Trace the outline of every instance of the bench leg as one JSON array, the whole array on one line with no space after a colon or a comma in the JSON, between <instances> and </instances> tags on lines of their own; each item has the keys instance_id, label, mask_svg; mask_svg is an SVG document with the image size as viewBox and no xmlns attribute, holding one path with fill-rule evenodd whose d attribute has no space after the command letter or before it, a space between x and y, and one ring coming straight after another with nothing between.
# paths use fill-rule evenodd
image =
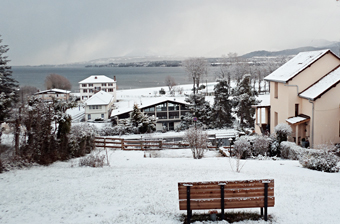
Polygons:
<instances>
[{"instance_id":1,"label":"bench leg","mask_svg":"<svg viewBox=\"0 0 340 224\"><path fill-rule=\"evenodd\" d=\"M190 220L192 215L192 211L190 207L190 186L187 186L187 224L190 224Z\"/></svg>"},{"instance_id":2,"label":"bench leg","mask_svg":"<svg viewBox=\"0 0 340 224\"><path fill-rule=\"evenodd\" d=\"M264 220L267 221L267 215L268 199L268 183L265 183L264 186Z\"/></svg>"},{"instance_id":3,"label":"bench leg","mask_svg":"<svg viewBox=\"0 0 340 224\"><path fill-rule=\"evenodd\" d=\"M263 216L263 207L260 208L261 216Z\"/></svg>"}]
</instances>

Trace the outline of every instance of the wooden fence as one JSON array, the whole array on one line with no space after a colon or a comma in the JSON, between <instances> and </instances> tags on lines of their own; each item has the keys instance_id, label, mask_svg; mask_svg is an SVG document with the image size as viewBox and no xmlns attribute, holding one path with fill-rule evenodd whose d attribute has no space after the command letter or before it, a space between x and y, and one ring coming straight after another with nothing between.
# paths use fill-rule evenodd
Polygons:
<instances>
[{"instance_id":1,"label":"wooden fence","mask_svg":"<svg viewBox=\"0 0 340 224\"><path fill-rule=\"evenodd\" d=\"M189 148L189 144L181 142L166 142L163 140L126 140L122 138L104 137L96 137L95 140L95 146L98 147L117 149L126 150L143 150L141 151L150 150L160 150L169 148L174 149ZM216 149L216 146L208 146L208 148L211 148Z\"/></svg>"}]
</instances>

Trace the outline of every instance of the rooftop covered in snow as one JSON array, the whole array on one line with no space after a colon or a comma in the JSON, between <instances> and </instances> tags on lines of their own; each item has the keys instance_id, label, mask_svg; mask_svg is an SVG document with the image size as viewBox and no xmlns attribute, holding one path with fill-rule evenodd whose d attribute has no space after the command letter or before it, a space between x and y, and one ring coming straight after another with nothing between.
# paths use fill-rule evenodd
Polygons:
<instances>
[{"instance_id":1,"label":"rooftop covered in snow","mask_svg":"<svg viewBox=\"0 0 340 224\"><path fill-rule=\"evenodd\" d=\"M178 103L182 104L191 105L185 101L183 97L179 98L180 99L173 97L154 97L152 98L140 98L139 101L132 101L132 103L129 102L131 101L125 101L117 102L116 105L118 108L114 110L112 110L111 115L112 116L117 116L126 113L131 112L134 104L137 104L140 109L146 108L151 106L166 102Z\"/></svg>"},{"instance_id":2,"label":"rooftop covered in snow","mask_svg":"<svg viewBox=\"0 0 340 224\"><path fill-rule=\"evenodd\" d=\"M108 105L113 99L113 95L112 95L109 93L103 91L99 91L99 92L90 97L89 99L85 101L85 104L88 105Z\"/></svg>"},{"instance_id":3,"label":"rooftop covered in snow","mask_svg":"<svg viewBox=\"0 0 340 224\"><path fill-rule=\"evenodd\" d=\"M329 52L333 54L329 49L326 49L326 50L303 52L302 52L297 55L269 75L265 77L266 82L267 81L271 81L285 83L292 79L293 78L310 65Z\"/></svg>"},{"instance_id":4,"label":"rooftop covered in snow","mask_svg":"<svg viewBox=\"0 0 340 224\"><path fill-rule=\"evenodd\" d=\"M72 91L60 89L47 89L49 90L40 91L36 93L35 94L35 95L40 94L49 94L51 93L56 94L60 93L58 94L67 94L71 92Z\"/></svg>"},{"instance_id":5,"label":"rooftop covered in snow","mask_svg":"<svg viewBox=\"0 0 340 224\"><path fill-rule=\"evenodd\" d=\"M79 84L96 83L112 83L116 82L115 80L108 77L104 75L95 75L91 76L79 82Z\"/></svg>"},{"instance_id":6,"label":"rooftop covered in snow","mask_svg":"<svg viewBox=\"0 0 340 224\"><path fill-rule=\"evenodd\" d=\"M333 87L335 87L340 81L340 66L339 66L334 70L332 71L324 77L317 82L301 93L299 95L300 97L308 99L313 100L313 101L320 97L330 89Z\"/></svg>"}]
</instances>

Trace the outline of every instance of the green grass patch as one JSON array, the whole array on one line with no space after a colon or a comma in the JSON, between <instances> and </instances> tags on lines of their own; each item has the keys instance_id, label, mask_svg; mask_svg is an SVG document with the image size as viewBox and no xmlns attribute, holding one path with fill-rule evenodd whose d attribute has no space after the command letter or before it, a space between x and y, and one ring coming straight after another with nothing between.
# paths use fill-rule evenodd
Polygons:
<instances>
[{"instance_id":1,"label":"green grass patch","mask_svg":"<svg viewBox=\"0 0 340 224\"><path fill-rule=\"evenodd\" d=\"M229 221L227 222L232 223L247 220L254 220L252 221L264 220L263 216L256 212L238 211L234 211L230 212L226 212L224 216L224 220ZM191 218L191 223L198 221L211 221L211 218L209 213L193 213L192 217ZM180 221L184 224L186 224L187 219L187 215L183 214ZM270 215L267 216L268 220L268 223L272 223L273 217ZM221 221L221 214L219 213L218 212L216 221Z\"/></svg>"}]
</instances>

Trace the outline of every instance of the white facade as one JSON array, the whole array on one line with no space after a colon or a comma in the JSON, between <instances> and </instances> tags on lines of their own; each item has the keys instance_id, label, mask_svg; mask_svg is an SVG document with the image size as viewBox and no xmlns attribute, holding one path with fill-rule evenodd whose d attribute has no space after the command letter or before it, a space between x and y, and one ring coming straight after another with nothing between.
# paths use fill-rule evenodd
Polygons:
<instances>
[{"instance_id":1,"label":"white facade","mask_svg":"<svg viewBox=\"0 0 340 224\"><path fill-rule=\"evenodd\" d=\"M109 116L111 112L114 101L114 97L110 94L106 92L102 91L99 91L99 92L95 94L90 98L84 102L85 106L85 121L93 121L97 119L101 119L105 120L109 119Z\"/></svg>"},{"instance_id":2,"label":"white facade","mask_svg":"<svg viewBox=\"0 0 340 224\"><path fill-rule=\"evenodd\" d=\"M101 75L95 75L87 78L79 82L80 100L84 101L88 99L101 90L110 94L114 97L114 101L116 101L116 81L114 76L114 79L108 78L107 76Z\"/></svg>"}]
</instances>

